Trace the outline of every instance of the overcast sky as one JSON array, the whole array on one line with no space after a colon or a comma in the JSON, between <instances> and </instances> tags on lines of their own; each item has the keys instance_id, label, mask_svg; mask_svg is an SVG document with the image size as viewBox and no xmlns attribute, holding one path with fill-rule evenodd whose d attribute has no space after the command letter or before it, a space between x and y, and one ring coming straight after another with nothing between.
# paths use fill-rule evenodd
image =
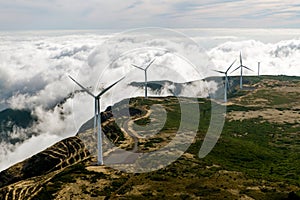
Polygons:
<instances>
[{"instance_id":1,"label":"overcast sky","mask_svg":"<svg viewBox=\"0 0 300 200\"><path fill-rule=\"evenodd\" d=\"M226 0L203 0L199 1L193 0L144 0L142 1L134 0L37 0L0 0L0 30L25 30L48 29L123 29L154 26L174 28L230 28L234 27L253 28L300 28L300 4L298 0Z\"/></svg>"}]
</instances>

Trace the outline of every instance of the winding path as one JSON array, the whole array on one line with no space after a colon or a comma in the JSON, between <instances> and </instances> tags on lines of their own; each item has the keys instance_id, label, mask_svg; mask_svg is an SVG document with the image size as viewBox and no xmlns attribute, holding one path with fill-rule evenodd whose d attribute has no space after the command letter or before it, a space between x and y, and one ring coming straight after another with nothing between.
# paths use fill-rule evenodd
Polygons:
<instances>
[{"instance_id":1,"label":"winding path","mask_svg":"<svg viewBox=\"0 0 300 200\"><path fill-rule=\"evenodd\" d=\"M124 126L124 130L122 131L125 131L129 136L133 138L134 142L134 147L132 151L133 152L137 152L138 150L138 138L139 138L138 134L133 128L133 124L134 122L139 120L142 119L147 118L151 115L152 111L151 109L146 111L148 112L144 115L133 120L129 118L129 119L125 121Z\"/></svg>"},{"instance_id":2,"label":"winding path","mask_svg":"<svg viewBox=\"0 0 300 200\"><path fill-rule=\"evenodd\" d=\"M138 139L139 137L137 132L132 128L134 121L149 117L152 112L152 110L147 110L147 113L144 115L135 119L130 118L125 121L123 127L121 129L124 133L128 135L133 139L134 145L133 149L131 151L127 151L123 149L117 148L117 147L111 150L104 159L104 163L108 164L131 164L135 163L139 156L138 151Z\"/></svg>"}]
</instances>

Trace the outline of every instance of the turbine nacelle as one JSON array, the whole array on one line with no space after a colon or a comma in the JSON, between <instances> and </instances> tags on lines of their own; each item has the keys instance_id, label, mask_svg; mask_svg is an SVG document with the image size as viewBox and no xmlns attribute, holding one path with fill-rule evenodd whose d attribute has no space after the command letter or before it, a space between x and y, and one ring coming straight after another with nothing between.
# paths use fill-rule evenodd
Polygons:
<instances>
[{"instance_id":1,"label":"turbine nacelle","mask_svg":"<svg viewBox=\"0 0 300 200\"><path fill-rule=\"evenodd\" d=\"M69 78L74 81L77 85L81 87L84 91L95 99L95 107L94 124L94 128L95 134L97 131L97 145L98 149L97 158L97 164L99 165L103 165L103 161L102 142L101 118L100 109L100 97L110 89L126 77L123 77L117 81L101 91L97 96L95 95L82 85L69 75Z\"/></svg>"},{"instance_id":2,"label":"turbine nacelle","mask_svg":"<svg viewBox=\"0 0 300 200\"><path fill-rule=\"evenodd\" d=\"M224 101L227 102L227 86L229 89L229 83L227 73L228 75L228 72L236 61L235 59L234 62L229 66L225 72L224 71L214 70L213 71L223 74L225 74L225 86L224 90L225 88L224 95Z\"/></svg>"},{"instance_id":3,"label":"turbine nacelle","mask_svg":"<svg viewBox=\"0 0 300 200\"><path fill-rule=\"evenodd\" d=\"M242 71L242 68L245 68L251 71L254 71L252 69L248 68L248 67L243 65L242 57L242 53L240 51L240 66L236 68L236 69L231 72L232 73L241 68Z\"/></svg>"},{"instance_id":4,"label":"turbine nacelle","mask_svg":"<svg viewBox=\"0 0 300 200\"><path fill-rule=\"evenodd\" d=\"M242 58L242 54L240 51L240 66L236 68L236 69L231 72L232 73L239 69L241 69L240 80L240 89L244 88L243 87L243 68L247 69L251 71L253 71L253 70L243 65Z\"/></svg>"},{"instance_id":5,"label":"turbine nacelle","mask_svg":"<svg viewBox=\"0 0 300 200\"><path fill-rule=\"evenodd\" d=\"M236 61L235 59L234 62L228 67L226 71L213 70L213 71L223 74L227 75L228 72Z\"/></svg>"},{"instance_id":6,"label":"turbine nacelle","mask_svg":"<svg viewBox=\"0 0 300 200\"><path fill-rule=\"evenodd\" d=\"M145 69L139 66L132 64L132 66L145 72L145 98L148 98L147 93L147 72L148 68L152 65L155 60L155 57L145 68Z\"/></svg>"},{"instance_id":7,"label":"turbine nacelle","mask_svg":"<svg viewBox=\"0 0 300 200\"><path fill-rule=\"evenodd\" d=\"M132 66L144 71L147 71L148 69L153 63L156 59L155 58L144 68L143 68L134 64L132 64Z\"/></svg>"},{"instance_id":8,"label":"turbine nacelle","mask_svg":"<svg viewBox=\"0 0 300 200\"><path fill-rule=\"evenodd\" d=\"M240 66L236 68L236 69L231 72L232 73L236 71L241 68L245 68L251 71L253 71L253 70L245 66L241 65Z\"/></svg>"},{"instance_id":9,"label":"turbine nacelle","mask_svg":"<svg viewBox=\"0 0 300 200\"><path fill-rule=\"evenodd\" d=\"M95 98L98 99L105 93L114 86L118 83L125 78L125 76L120 79L108 87L102 90L97 96L95 95L91 92L85 87L82 85L69 75L68 75L71 80L73 81L85 91L86 93Z\"/></svg>"}]
</instances>

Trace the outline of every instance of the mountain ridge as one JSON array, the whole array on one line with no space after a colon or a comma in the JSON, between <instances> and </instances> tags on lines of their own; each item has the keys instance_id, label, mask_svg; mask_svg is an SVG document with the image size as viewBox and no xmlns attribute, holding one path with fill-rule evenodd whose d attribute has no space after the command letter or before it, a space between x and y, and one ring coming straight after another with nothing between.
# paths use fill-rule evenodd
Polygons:
<instances>
[{"instance_id":1,"label":"mountain ridge","mask_svg":"<svg viewBox=\"0 0 300 200\"><path fill-rule=\"evenodd\" d=\"M222 199L226 198L231 199L295 199L299 198L300 185L298 173L300 167L299 156L299 124L297 120L299 116L299 96L300 78L278 77L272 78L260 77L248 77L249 85L253 86L254 90L238 91L231 95L227 108L227 114L225 126L222 135L213 151L205 159L199 159L197 155L208 127L211 115L209 100L198 98L201 118L197 137L188 150L176 161L170 165L157 171L141 174L131 174L103 166L94 166L95 159L80 138L80 132L92 133L92 122L86 122L87 128L83 128L75 137L65 139L46 150L0 173L0 199L57 199L62 198L83 199L145 199L188 199ZM144 152L154 151L172 140L174 131L178 126L178 103L174 97L148 98L132 98L129 103L131 110L130 119L140 126L145 126L156 118L147 117L146 113L155 104L161 104L167 111L168 121L160 133L150 139L139 139L138 150ZM133 150L132 141L125 131L122 137L117 138L123 130L116 128L117 124L111 112L112 106L102 114L104 133L108 135L108 139L118 146L127 150ZM59 163L56 159L52 161L47 155L61 155L56 153L61 148L65 150ZM286 117L290 117L296 121L286 121ZM46 168L37 167L42 164L47 164ZM273 119L268 116L277 114ZM35 182L37 187L31 187ZM122 106L121 102L115 106ZM39 178L43 182L38 182ZM166 135L170 136L169 140Z\"/></svg>"}]
</instances>

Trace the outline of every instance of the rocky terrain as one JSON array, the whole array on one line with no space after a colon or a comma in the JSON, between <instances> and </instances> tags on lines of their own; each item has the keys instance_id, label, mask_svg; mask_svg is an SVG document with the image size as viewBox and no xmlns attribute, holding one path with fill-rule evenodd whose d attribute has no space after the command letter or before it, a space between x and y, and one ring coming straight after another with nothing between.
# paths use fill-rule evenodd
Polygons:
<instances>
[{"instance_id":1,"label":"rocky terrain","mask_svg":"<svg viewBox=\"0 0 300 200\"><path fill-rule=\"evenodd\" d=\"M102 113L102 126L105 137L103 146L104 152L104 166L96 166L94 131L93 130L93 118L83 125L75 136L64 140L22 162L15 165L0 173L0 199L10 200L21 199L121 199L271 199L300 199L300 81L300 77L273 76L247 77L245 81L245 91L238 90L238 77L231 77L230 82L232 88L230 92L225 125L220 138L212 152L204 158L200 159L198 153L210 123L211 117L211 102L207 99L197 99L200 118L197 134L189 147L176 161L165 167L146 173L129 173L133 169L140 166L139 155L155 152L171 143L177 136L181 118L180 103L177 97L145 98L134 98L117 103ZM190 139L189 131L182 132L181 142ZM182 98L181 103L191 104L191 98ZM172 146L167 156L172 156Z\"/></svg>"}]
</instances>

